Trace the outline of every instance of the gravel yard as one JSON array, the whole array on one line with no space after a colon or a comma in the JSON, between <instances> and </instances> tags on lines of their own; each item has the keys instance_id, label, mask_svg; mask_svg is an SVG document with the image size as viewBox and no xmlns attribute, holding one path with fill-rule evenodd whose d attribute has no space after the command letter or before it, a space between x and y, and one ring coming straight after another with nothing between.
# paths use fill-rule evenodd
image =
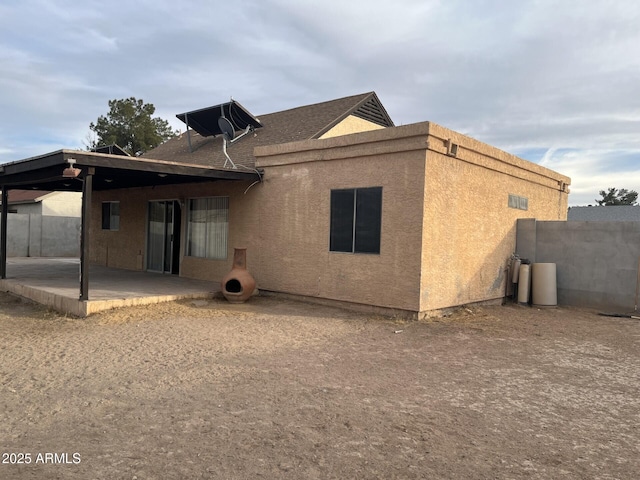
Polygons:
<instances>
[{"instance_id":1,"label":"gravel yard","mask_svg":"<svg viewBox=\"0 0 640 480\"><path fill-rule=\"evenodd\" d=\"M563 308L542 310L518 306L462 308L449 317L421 322L403 322L333 308L257 296L245 305L230 305L221 300L193 300L111 311L84 319L68 318L4 293L0 294L0 437L2 441L1 479L240 479L257 478L326 479L372 478L487 479L636 479L640 470L640 320L597 316L593 311Z\"/></svg>"}]
</instances>

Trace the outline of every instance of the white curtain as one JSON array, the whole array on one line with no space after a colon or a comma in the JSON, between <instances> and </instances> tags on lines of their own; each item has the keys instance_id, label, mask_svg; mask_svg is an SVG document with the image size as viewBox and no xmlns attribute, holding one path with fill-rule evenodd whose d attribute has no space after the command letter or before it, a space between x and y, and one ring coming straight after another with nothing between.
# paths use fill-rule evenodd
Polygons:
<instances>
[{"instance_id":1,"label":"white curtain","mask_svg":"<svg viewBox=\"0 0 640 480\"><path fill-rule=\"evenodd\" d=\"M120 202L111 202L110 211L110 230L119 230L120 208Z\"/></svg>"},{"instance_id":2,"label":"white curtain","mask_svg":"<svg viewBox=\"0 0 640 480\"><path fill-rule=\"evenodd\" d=\"M197 257L215 259L227 259L228 227L228 197L211 197L213 198L192 199L189 204L189 218L187 255Z\"/></svg>"}]
</instances>

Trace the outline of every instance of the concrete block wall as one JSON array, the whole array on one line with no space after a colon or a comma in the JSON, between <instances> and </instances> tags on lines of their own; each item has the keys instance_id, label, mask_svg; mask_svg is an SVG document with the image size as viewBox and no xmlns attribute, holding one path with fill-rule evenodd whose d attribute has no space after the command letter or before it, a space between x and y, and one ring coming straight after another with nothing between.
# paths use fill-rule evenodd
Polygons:
<instances>
[{"instance_id":1,"label":"concrete block wall","mask_svg":"<svg viewBox=\"0 0 640 480\"><path fill-rule=\"evenodd\" d=\"M47 257L75 257L80 255L80 243L81 221L80 217L50 216L44 215L40 217L42 221L40 235L40 256Z\"/></svg>"},{"instance_id":2,"label":"concrete block wall","mask_svg":"<svg viewBox=\"0 0 640 480\"><path fill-rule=\"evenodd\" d=\"M77 257L80 253L80 237L81 221L79 217L45 216L34 214L9 214L7 221L7 257Z\"/></svg>"},{"instance_id":3,"label":"concrete block wall","mask_svg":"<svg viewBox=\"0 0 640 480\"><path fill-rule=\"evenodd\" d=\"M30 214L9 214L7 220L7 257L29 256L30 244L29 234L30 230ZM2 228L0 224L0 230Z\"/></svg>"},{"instance_id":4,"label":"concrete block wall","mask_svg":"<svg viewBox=\"0 0 640 480\"><path fill-rule=\"evenodd\" d=\"M640 260L640 222L587 222L537 221L533 219L522 219L517 222L517 243L516 250L519 255L534 262L557 264L558 304L563 305L570 305L602 309L612 309L632 312L636 303L636 290Z\"/></svg>"}]
</instances>

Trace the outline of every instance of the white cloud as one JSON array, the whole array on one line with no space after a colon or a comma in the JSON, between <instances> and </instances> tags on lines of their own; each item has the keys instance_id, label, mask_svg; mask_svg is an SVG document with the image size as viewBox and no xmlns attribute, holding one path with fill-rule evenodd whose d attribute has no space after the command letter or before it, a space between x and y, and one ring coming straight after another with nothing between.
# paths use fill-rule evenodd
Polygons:
<instances>
[{"instance_id":1,"label":"white cloud","mask_svg":"<svg viewBox=\"0 0 640 480\"><path fill-rule=\"evenodd\" d=\"M589 2L588 7L568 0L483 1L437 0L364 1L252 0L236 3L187 0L178 3L167 0L121 1L26 0L0 6L0 161L9 161L64 147L81 146L90 122L106 112L109 99L133 96L155 104L157 114L179 126L174 114L224 101L232 95L256 114L260 114L375 89L397 125L431 120L512 152L541 151L532 159L573 178L572 204L592 203L599 190L610 186L640 190L636 165L640 161L640 57L636 52L640 41L640 4L629 0Z\"/></svg>"},{"instance_id":2,"label":"white cloud","mask_svg":"<svg viewBox=\"0 0 640 480\"><path fill-rule=\"evenodd\" d=\"M595 204L595 200L599 197L599 192L610 187L623 188L640 192L640 151L634 150L606 150L602 149L574 150L552 149L545 153L539 163L546 167L563 173L572 179L569 201L570 206Z\"/></svg>"}]
</instances>

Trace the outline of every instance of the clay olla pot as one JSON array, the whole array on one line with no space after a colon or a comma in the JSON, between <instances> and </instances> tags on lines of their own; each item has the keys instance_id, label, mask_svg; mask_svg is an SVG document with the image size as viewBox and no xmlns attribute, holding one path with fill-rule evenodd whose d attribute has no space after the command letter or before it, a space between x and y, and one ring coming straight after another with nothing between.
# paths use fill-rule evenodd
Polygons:
<instances>
[{"instance_id":1,"label":"clay olla pot","mask_svg":"<svg viewBox=\"0 0 640 480\"><path fill-rule=\"evenodd\" d=\"M234 254L233 267L231 271L223 277L221 284L224 297L231 303L244 303L253 293L256 286L256 281L246 269L246 248L234 248Z\"/></svg>"}]
</instances>

